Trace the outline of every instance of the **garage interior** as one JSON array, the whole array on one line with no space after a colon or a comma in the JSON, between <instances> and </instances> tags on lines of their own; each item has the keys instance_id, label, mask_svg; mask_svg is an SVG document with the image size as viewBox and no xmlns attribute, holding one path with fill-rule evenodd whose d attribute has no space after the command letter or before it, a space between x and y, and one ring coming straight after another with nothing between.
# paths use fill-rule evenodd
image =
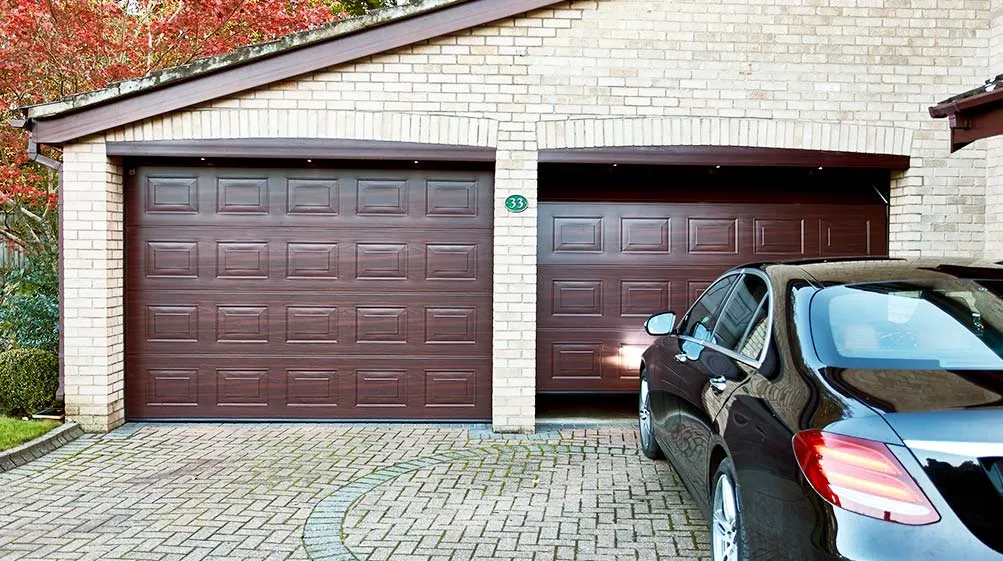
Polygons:
<instances>
[{"instance_id":1,"label":"garage interior","mask_svg":"<svg viewBox=\"0 0 1003 561\"><path fill-rule=\"evenodd\" d=\"M782 167L707 165L702 166L547 162L542 158L539 173L538 320L537 368L538 420L552 420L567 417L631 418L634 414L640 352L654 340L643 332L642 321L652 313L671 310L681 315L698 295L727 268L749 262L853 256L882 256L888 253L888 202L891 170L807 165Z\"/></svg>"}]
</instances>

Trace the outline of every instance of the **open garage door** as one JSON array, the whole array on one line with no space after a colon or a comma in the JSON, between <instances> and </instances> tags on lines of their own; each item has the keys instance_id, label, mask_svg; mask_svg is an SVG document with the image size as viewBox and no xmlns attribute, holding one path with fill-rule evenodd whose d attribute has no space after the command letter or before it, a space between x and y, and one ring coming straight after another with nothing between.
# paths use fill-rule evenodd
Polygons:
<instances>
[{"instance_id":1,"label":"open garage door","mask_svg":"<svg viewBox=\"0 0 1003 561\"><path fill-rule=\"evenodd\" d=\"M643 332L642 321L652 313L671 310L681 314L712 281L728 268L748 262L823 257L887 255L887 208L882 192L888 185L888 172L808 171L761 168L737 170L588 166L563 166L543 172L539 218L537 388L541 392L612 392L637 390L639 354L653 339Z\"/></svg>"}]
</instances>

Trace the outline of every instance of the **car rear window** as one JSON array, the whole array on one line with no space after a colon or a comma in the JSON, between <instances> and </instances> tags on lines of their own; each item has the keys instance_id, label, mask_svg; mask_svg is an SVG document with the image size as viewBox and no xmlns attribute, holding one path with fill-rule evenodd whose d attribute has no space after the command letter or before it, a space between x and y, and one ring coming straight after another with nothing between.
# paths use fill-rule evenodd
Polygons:
<instances>
[{"instance_id":1,"label":"car rear window","mask_svg":"<svg viewBox=\"0 0 1003 561\"><path fill-rule=\"evenodd\" d=\"M835 286L823 289L813 296L810 305L810 329L816 351L824 363L830 366L847 368L924 369L1003 369L1003 281L947 280L869 283Z\"/></svg>"}]
</instances>

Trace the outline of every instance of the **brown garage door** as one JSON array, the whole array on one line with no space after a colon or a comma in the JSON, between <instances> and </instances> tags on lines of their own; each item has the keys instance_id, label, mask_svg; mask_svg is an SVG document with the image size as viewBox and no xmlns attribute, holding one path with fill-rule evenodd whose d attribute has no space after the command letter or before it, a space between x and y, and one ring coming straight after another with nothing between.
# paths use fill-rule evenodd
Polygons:
<instances>
[{"instance_id":1,"label":"brown garage door","mask_svg":"<svg viewBox=\"0 0 1003 561\"><path fill-rule=\"evenodd\" d=\"M810 204L773 203L559 202L540 203L538 261L538 391L637 391L639 353L653 340L643 333L642 322L649 314L670 309L682 314L709 283L729 267L749 262L833 256L887 254L886 207L872 191L874 202L860 203L857 197L838 192L812 194ZM694 190L684 198L727 199L727 193ZM780 201L791 194L760 191L755 198Z\"/></svg>"},{"instance_id":2,"label":"brown garage door","mask_svg":"<svg viewBox=\"0 0 1003 561\"><path fill-rule=\"evenodd\" d=\"M198 418L481 419L490 417L492 183L489 172L446 172L140 167L127 191L127 322L126 375L127 415L135 419Z\"/></svg>"}]
</instances>

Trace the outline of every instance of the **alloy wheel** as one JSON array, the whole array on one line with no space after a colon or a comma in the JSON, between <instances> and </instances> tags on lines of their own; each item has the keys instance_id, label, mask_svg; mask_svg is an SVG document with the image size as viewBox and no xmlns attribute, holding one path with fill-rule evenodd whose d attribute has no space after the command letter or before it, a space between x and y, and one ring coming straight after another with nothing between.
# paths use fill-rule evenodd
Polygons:
<instances>
[{"instance_id":1,"label":"alloy wheel","mask_svg":"<svg viewBox=\"0 0 1003 561\"><path fill-rule=\"evenodd\" d=\"M642 378L640 384L639 407L639 429L641 442L642 446L646 448L650 446L651 430L651 417L648 380Z\"/></svg>"},{"instance_id":2,"label":"alloy wheel","mask_svg":"<svg viewBox=\"0 0 1003 561\"><path fill-rule=\"evenodd\" d=\"M740 516L734 487L727 474L723 473L718 478L714 493L712 532L712 561L738 561L739 549L738 539L740 523Z\"/></svg>"}]
</instances>

